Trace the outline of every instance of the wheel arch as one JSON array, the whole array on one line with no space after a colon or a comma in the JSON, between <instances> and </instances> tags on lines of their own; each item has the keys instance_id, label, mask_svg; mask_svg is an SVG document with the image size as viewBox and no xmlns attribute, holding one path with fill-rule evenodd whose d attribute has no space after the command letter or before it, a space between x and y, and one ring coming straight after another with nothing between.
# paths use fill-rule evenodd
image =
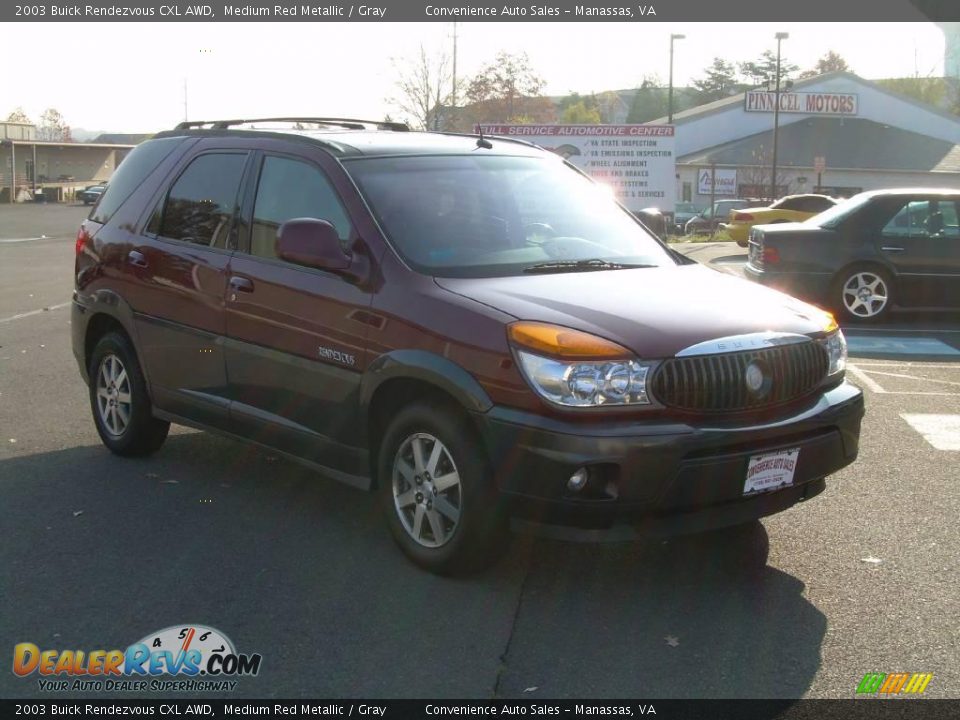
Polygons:
<instances>
[{"instance_id":1,"label":"wheel arch","mask_svg":"<svg viewBox=\"0 0 960 720\"><path fill-rule=\"evenodd\" d=\"M392 415L402 407L414 401L426 399L445 405L466 418L472 427L476 427L472 415L488 411L494 405L486 392L473 376L453 362L434 353L416 350L402 350L384 354L369 366L361 383L360 403L370 460L372 487L377 487L378 456L380 441Z\"/></svg>"}]
</instances>

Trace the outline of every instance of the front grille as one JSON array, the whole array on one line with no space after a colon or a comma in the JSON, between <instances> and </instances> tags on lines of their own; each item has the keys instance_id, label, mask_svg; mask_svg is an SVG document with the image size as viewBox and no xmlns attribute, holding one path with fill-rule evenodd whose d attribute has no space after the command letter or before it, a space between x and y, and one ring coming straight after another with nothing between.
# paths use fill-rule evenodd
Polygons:
<instances>
[{"instance_id":1,"label":"front grille","mask_svg":"<svg viewBox=\"0 0 960 720\"><path fill-rule=\"evenodd\" d=\"M697 412L735 411L757 409L785 403L800 398L814 390L824 379L828 370L828 358L825 350L812 340L799 343L748 351L672 358L662 363L652 380L652 390L657 399L668 407ZM763 391L755 393L748 388L745 378L746 368L755 361L767 379Z\"/></svg>"}]
</instances>

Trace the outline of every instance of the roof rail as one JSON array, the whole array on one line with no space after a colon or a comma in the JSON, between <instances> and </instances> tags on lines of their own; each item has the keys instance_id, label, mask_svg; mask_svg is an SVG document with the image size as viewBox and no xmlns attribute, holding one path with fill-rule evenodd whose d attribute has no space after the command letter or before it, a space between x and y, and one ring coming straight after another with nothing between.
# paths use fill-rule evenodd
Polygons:
<instances>
[{"instance_id":1,"label":"roof rail","mask_svg":"<svg viewBox=\"0 0 960 720\"><path fill-rule=\"evenodd\" d=\"M176 125L175 130L204 129L205 125L212 129L224 130L237 125L261 122L281 122L308 123L341 127L349 129L364 130L373 125L377 129L396 131L409 131L409 127L404 123L388 121L364 120L349 118L321 117L271 117L267 118L257 118L222 120L206 121L185 121Z\"/></svg>"}]
</instances>

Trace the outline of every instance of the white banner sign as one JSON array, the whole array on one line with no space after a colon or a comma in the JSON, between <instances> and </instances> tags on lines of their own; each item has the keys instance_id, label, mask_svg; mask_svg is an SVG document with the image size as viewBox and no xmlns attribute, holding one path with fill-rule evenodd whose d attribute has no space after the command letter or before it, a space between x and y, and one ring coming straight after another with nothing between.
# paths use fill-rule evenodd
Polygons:
<instances>
[{"instance_id":1,"label":"white banner sign","mask_svg":"<svg viewBox=\"0 0 960 720\"><path fill-rule=\"evenodd\" d=\"M780 92L780 113L791 113L824 115L858 115L858 95L853 93ZM764 91L750 91L745 94L745 112L774 112L776 104L776 93Z\"/></svg>"},{"instance_id":2,"label":"white banner sign","mask_svg":"<svg viewBox=\"0 0 960 720\"><path fill-rule=\"evenodd\" d=\"M715 177L716 189L713 194L719 196L735 196L737 193L737 173L736 169L716 169L713 176L710 168L703 168L698 171L698 194L705 195L711 195L711 178Z\"/></svg>"},{"instance_id":3,"label":"white banner sign","mask_svg":"<svg viewBox=\"0 0 960 720\"><path fill-rule=\"evenodd\" d=\"M562 156L596 180L612 187L618 200L632 211L653 207L671 213L675 210L676 176L674 150L674 127L670 125L481 125L484 134L523 138Z\"/></svg>"}]
</instances>

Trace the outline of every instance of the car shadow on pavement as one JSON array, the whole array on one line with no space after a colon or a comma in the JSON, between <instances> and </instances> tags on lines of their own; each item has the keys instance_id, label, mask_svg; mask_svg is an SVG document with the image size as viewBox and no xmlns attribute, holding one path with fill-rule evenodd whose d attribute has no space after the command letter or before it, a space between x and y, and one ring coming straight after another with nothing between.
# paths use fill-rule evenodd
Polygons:
<instances>
[{"instance_id":1,"label":"car shadow on pavement","mask_svg":"<svg viewBox=\"0 0 960 720\"><path fill-rule=\"evenodd\" d=\"M321 478L297 465L247 445L201 433L177 431L158 454L146 459L117 458L98 445L0 459L0 481L6 530L0 563L8 568L1 636L50 648L124 648L155 630L183 623L204 623L225 632L242 652L263 654L260 675L241 679L235 691L208 697L525 697L799 697L808 688L817 669L827 621L803 596L802 582L771 567L736 571L743 544L722 547L696 539L610 545L581 545L517 536L505 558L480 574L455 579L434 577L409 563L390 540L374 497ZM22 678L0 673L0 697L37 696L36 678ZM765 536L757 538L756 552L765 553ZM98 697L78 691L57 697Z\"/></svg>"},{"instance_id":2,"label":"car shadow on pavement","mask_svg":"<svg viewBox=\"0 0 960 720\"><path fill-rule=\"evenodd\" d=\"M568 544L517 538L513 552L526 545L530 573L526 580L518 621L499 691L504 696L686 698L799 698L808 690L820 665L820 649L827 627L826 616L804 598L802 581L765 564L768 545L765 531L760 524L754 541L725 544L717 536L707 535L616 545Z\"/></svg>"}]
</instances>

